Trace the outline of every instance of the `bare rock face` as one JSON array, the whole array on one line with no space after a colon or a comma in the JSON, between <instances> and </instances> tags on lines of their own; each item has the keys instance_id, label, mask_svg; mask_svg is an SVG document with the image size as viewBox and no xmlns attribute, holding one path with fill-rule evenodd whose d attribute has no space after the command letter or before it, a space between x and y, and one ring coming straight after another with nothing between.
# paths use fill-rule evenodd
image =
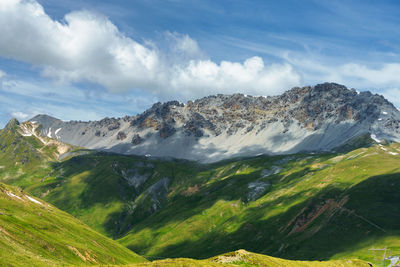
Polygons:
<instances>
[{"instance_id":1,"label":"bare rock face","mask_svg":"<svg viewBox=\"0 0 400 267\"><path fill-rule=\"evenodd\" d=\"M208 96L185 104L175 101L154 104L151 108L139 115L120 118L108 118L93 122L70 121L66 122L44 115L39 115L31 119L42 125L40 134L59 139L65 142L90 148L128 154L148 155L162 157L171 157L210 162L234 156L249 156L261 153L277 154L292 153L303 151L325 151L344 144L349 140L361 135L371 134L381 139L400 141L400 112L382 96L365 92L360 92L335 83L325 83L313 86L295 87L279 96L268 97L258 96L249 96L241 94Z\"/></svg>"},{"instance_id":2,"label":"bare rock face","mask_svg":"<svg viewBox=\"0 0 400 267\"><path fill-rule=\"evenodd\" d=\"M140 136L139 134L135 134L133 137L131 142L133 146L134 145L135 146L140 144L144 141L143 140Z\"/></svg>"},{"instance_id":3,"label":"bare rock face","mask_svg":"<svg viewBox=\"0 0 400 267\"><path fill-rule=\"evenodd\" d=\"M123 140L127 138L126 134L122 131L119 131L117 135L117 140Z\"/></svg>"}]
</instances>

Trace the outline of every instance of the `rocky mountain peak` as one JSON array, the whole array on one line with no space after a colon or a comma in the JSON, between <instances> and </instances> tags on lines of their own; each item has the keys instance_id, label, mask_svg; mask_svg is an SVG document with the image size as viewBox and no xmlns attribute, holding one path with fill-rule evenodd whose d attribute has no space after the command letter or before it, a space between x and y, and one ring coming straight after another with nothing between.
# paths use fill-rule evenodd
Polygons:
<instances>
[{"instance_id":1,"label":"rocky mountain peak","mask_svg":"<svg viewBox=\"0 0 400 267\"><path fill-rule=\"evenodd\" d=\"M12 118L7 124L5 127L5 129L10 130L14 129L14 128L20 124L18 120L16 118Z\"/></svg>"},{"instance_id":2,"label":"rocky mountain peak","mask_svg":"<svg viewBox=\"0 0 400 267\"><path fill-rule=\"evenodd\" d=\"M94 122L65 122L41 115L32 119L43 125L42 134L76 145L129 154L165 156L199 160L214 161L234 155L251 155L259 153L292 153L305 150L328 150L340 145L357 136L369 134L385 139L400 140L400 112L388 101L383 96L357 91L335 83L324 83L313 86L295 87L278 96L252 96L241 94L224 95L220 94L204 97L184 104L177 101L161 102L156 103L149 109L138 115L121 118L107 118Z\"/></svg>"}]
</instances>

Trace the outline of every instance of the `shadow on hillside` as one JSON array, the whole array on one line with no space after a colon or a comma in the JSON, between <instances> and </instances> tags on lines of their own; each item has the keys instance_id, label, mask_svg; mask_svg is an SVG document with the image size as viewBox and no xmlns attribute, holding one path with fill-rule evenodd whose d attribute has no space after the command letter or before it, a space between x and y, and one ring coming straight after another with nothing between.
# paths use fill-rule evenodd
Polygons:
<instances>
[{"instance_id":1,"label":"shadow on hillside","mask_svg":"<svg viewBox=\"0 0 400 267\"><path fill-rule=\"evenodd\" d=\"M336 188L326 188L316 195L292 207L285 212L267 219L262 218L272 207L284 199L278 199L269 205L250 208L243 212L246 222L239 229L232 233L226 233L221 229L204 234L200 239L194 242L185 241L167 247L156 256L173 257L184 257L207 258L219 254L239 249L244 249L273 256L277 256L289 259L308 260L326 260L337 254L353 250L357 245L362 243L366 246L374 246L374 240L388 236L400 236L400 195L398 191L400 187L400 173L372 177L346 190L342 191ZM146 254L147 248L136 246L129 246L133 250ZM155 222L157 218L150 218L141 224L151 228L151 222ZM300 192L292 198L303 196L308 192ZM165 222L161 221L158 227Z\"/></svg>"}]
</instances>

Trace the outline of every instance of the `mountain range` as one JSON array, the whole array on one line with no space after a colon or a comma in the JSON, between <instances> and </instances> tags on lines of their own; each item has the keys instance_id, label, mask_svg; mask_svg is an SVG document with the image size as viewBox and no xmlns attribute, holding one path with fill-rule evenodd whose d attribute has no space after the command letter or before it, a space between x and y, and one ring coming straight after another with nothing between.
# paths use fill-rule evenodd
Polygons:
<instances>
[{"instance_id":1,"label":"mountain range","mask_svg":"<svg viewBox=\"0 0 400 267\"><path fill-rule=\"evenodd\" d=\"M66 143L87 148L125 154L154 156L164 158L168 157L199 161L206 163L234 157L253 156L260 154L288 154L309 151L326 151L334 149L362 135L369 135L378 140L383 139L400 142L400 111L382 96L347 88L341 85L332 83L324 83L315 86L291 89L279 96L269 97L261 96L257 97L239 94L229 95L215 95L189 102L185 104L175 101L154 104L151 108L139 115L120 118L108 118L91 122L71 121L65 122L47 115L37 115L29 121L41 125L40 134Z\"/></svg>"}]
</instances>

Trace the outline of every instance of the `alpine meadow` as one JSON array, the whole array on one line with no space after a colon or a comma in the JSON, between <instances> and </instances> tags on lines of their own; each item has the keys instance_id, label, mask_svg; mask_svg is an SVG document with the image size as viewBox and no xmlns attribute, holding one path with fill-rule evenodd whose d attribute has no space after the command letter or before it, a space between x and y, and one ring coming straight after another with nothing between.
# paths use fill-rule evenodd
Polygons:
<instances>
[{"instance_id":1,"label":"alpine meadow","mask_svg":"<svg viewBox=\"0 0 400 267\"><path fill-rule=\"evenodd\" d=\"M112 1L0 0L0 266L297 266L333 267L356 266L399 266L400 260L400 42L398 31L400 4L395 1L281 1L166 1L156 0Z\"/></svg>"}]
</instances>

